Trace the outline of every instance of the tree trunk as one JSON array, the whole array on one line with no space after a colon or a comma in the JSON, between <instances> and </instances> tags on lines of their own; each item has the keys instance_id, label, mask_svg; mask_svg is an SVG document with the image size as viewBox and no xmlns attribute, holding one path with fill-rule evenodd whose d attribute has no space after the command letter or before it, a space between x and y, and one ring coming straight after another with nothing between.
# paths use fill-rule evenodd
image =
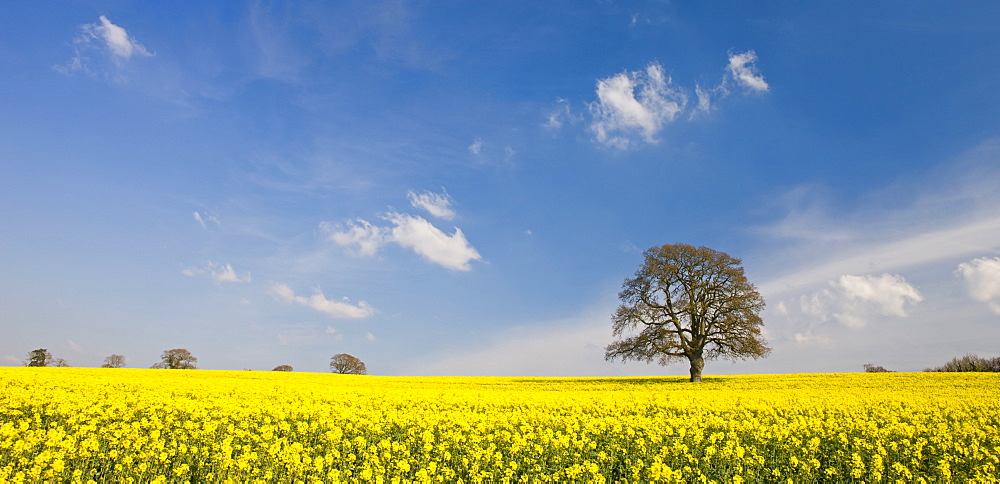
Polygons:
<instances>
[{"instance_id":1,"label":"tree trunk","mask_svg":"<svg viewBox=\"0 0 1000 484\"><path fill-rule=\"evenodd\" d=\"M690 357L690 382L702 382L702 372L704 365L704 359L700 356L695 357Z\"/></svg>"}]
</instances>

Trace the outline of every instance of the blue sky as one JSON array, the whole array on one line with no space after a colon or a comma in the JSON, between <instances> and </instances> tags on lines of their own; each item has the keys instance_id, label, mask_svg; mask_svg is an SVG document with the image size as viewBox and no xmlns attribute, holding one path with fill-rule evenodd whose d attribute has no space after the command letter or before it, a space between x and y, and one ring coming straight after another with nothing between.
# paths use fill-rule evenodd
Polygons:
<instances>
[{"instance_id":1,"label":"blue sky","mask_svg":"<svg viewBox=\"0 0 1000 484\"><path fill-rule=\"evenodd\" d=\"M708 363L705 374L853 371L870 362L898 370L920 370L966 353L1000 355L1000 10L995 2L780 3L562 2L202 2L187 4L112 1L2 2L0 48L0 364L15 365L40 346L78 366L98 366L109 353L125 354L129 366L149 367L166 348L187 347L206 369L265 369L287 363L302 371L327 371L330 355L346 352L364 359L371 373L397 375L447 374L556 376L686 374L686 363L664 366L604 362L619 285L640 265L644 248L672 242L708 246L742 258L748 275L766 297L765 333L774 351L766 360Z\"/></svg>"}]
</instances>

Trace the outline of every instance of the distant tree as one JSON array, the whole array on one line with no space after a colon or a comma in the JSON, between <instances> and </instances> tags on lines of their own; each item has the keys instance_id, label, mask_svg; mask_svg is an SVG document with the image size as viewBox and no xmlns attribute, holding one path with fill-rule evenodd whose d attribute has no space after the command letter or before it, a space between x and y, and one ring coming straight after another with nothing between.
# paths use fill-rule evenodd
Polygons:
<instances>
[{"instance_id":1,"label":"distant tree","mask_svg":"<svg viewBox=\"0 0 1000 484\"><path fill-rule=\"evenodd\" d=\"M192 355L187 349L176 349L165 350L161 355L161 362L152 365L152 368L165 369L196 369L197 358Z\"/></svg>"},{"instance_id":2,"label":"distant tree","mask_svg":"<svg viewBox=\"0 0 1000 484\"><path fill-rule=\"evenodd\" d=\"M126 360L123 355L113 354L105 358L104 363L100 366L103 368L124 368Z\"/></svg>"},{"instance_id":3,"label":"distant tree","mask_svg":"<svg viewBox=\"0 0 1000 484\"><path fill-rule=\"evenodd\" d=\"M290 365L285 364L287 365L280 365L275 367L272 371L284 371L289 372L293 371L293 367Z\"/></svg>"},{"instance_id":4,"label":"distant tree","mask_svg":"<svg viewBox=\"0 0 1000 484\"><path fill-rule=\"evenodd\" d=\"M940 367L927 369L924 371L939 372L1000 372L1000 357L997 357L989 359L983 358L973 354L968 354L964 356L954 358Z\"/></svg>"},{"instance_id":5,"label":"distant tree","mask_svg":"<svg viewBox=\"0 0 1000 484\"><path fill-rule=\"evenodd\" d=\"M605 358L651 362L665 365L673 361L687 359L690 364L690 382L701 382L705 359L721 357L733 359L758 358L771 352L761 333L763 322L759 314L766 304L756 287L747 280L740 260L720 251L683 244L675 244L649 248L644 254L645 261L632 278L627 278L619 295L622 304L613 315L613 335L622 338L606 347ZM624 337L635 328L640 328L637 335Z\"/></svg>"},{"instance_id":6,"label":"distant tree","mask_svg":"<svg viewBox=\"0 0 1000 484\"><path fill-rule=\"evenodd\" d=\"M55 361L54 366L59 367L68 367L70 366L66 360L62 358L56 358Z\"/></svg>"},{"instance_id":7,"label":"distant tree","mask_svg":"<svg viewBox=\"0 0 1000 484\"><path fill-rule=\"evenodd\" d=\"M56 362L51 353L47 349L42 348L30 351L27 359L24 363L24 366L31 367L44 367L53 366Z\"/></svg>"},{"instance_id":8,"label":"distant tree","mask_svg":"<svg viewBox=\"0 0 1000 484\"><path fill-rule=\"evenodd\" d=\"M350 374L363 375L367 374L366 365L359 359L349 354L337 354L331 358L330 368L332 372L342 374Z\"/></svg>"},{"instance_id":9,"label":"distant tree","mask_svg":"<svg viewBox=\"0 0 1000 484\"><path fill-rule=\"evenodd\" d=\"M865 372L872 373L889 372L893 372L881 366L874 365L874 364L869 363L864 365L863 365Z\"/></svg>"}]
</instances>

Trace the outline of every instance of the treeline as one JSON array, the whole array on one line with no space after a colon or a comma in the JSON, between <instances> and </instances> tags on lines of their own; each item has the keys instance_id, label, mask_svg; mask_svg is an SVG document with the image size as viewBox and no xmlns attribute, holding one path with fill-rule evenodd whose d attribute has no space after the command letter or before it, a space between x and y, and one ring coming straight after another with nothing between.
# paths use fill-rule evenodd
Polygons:
<instances>
[{"instance_id":1,"label":"treeline","mask_svg":"<svg viewBox=\"0 0 1000 484\"><path fill-rule=\"evenodd\" d=\"M164 351L161 355L161 360L150 367L154 369L197 369L197 359L188 349L177 348ZM341 353L331 357L330 368L333 373L348 374L367 374L366 364L353 355ZM29 352L27 358L23 363L26 367L70 367L66 360L61 358L55 358L45 347ZM127 360L123 355L113 354L105 358L102 368L124 368ZM271 371L293 371L293 366L285 364L276 367Z\"/></svg>"},{"instance_id":2,"label":"treeline","mask_svg":"<svg viewBox=\"0 0 1000 484\"><path fill-rule=\"evenodd\" d=\"M926 368L924 372L1000 372L1000 357L989 358L985 358L972 354L968 354L964 356L954 358L941 366L932 368ZM873 373L886 372L894 372L881 366L868 363L863 365L865 372Z\"/></svg>"},{"instance_id":3,"label":"treeline","mask_svg":"<svg viewBox=\"0 0 1000 484\"><path fill-rule=\"evenodd\" d=\"M928 368L923 371L936 372L1000 372L1000 357L988 358L983 358L973 354L969 354L964 356L954 358L942 366L934 368Z\"/></svg>"}]
</instances>

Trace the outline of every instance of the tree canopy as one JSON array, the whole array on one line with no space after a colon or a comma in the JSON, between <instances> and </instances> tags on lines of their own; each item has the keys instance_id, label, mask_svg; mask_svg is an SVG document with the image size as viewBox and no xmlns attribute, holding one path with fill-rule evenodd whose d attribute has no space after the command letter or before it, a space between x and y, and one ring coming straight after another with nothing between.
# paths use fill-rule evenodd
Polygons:
<instances>
[{"instance_id":1,"label":"tree canopy","mask_svg":"<svg viewBox=\"0 0 1000 484\"><path fill-rule=\"evenodd\" d=\"M112 354L105 358L104 363L100 366L103 368L124 368L126 360L124 356L119 354Z\"/></svg>"},{"instance_id":2,"label":"tree canopy","mask_svg":"<svg viewBox=\"0 0 1000 484\"><path fill-rule=\"evenodd\" d=\"M606 360L657 362L662 365L686 359L690 362L691 382L701 382L705 359L721 357L733 359L758 358L771 352L761 334L763 322L759 315L766 304L755 286L747 280L740 260L720 251L683 244L673 244L650 248L644 253L645 261L632 278L626 278L619 296L622 303L612 317L614 336L621 338L606 347ZM630 334L637 329L639 334Z\"/></svg>"},{"instance_id":3,"label":"tree canopy","mask_svg":"<svg viewBox=\"0 0 1000 484\"><path fill-rule=\"evenodd\" d=\"M151 366L152 368L165 369L196 369L197 358L192 355L187 349L178 348L164 351L161 355L161 361Z\"/></svg>"},{"instance_id":4,"label":"tree canopy","mask_svg":"<svg viewBox=\"0 0 1000 484\"><path fill-rule=\"evenodd\" d=\"M363 375L367 374L366 365L358 358L345 353L335 355L331 359L330 366L332 372L342 374L350 374Z\"/></svg>"},{"instance_id":5,"label":"tree canopy","mask_svg":"<svg viewBox=\"0 0 1000 484\"><path fill-rule=\"evenodd\" d=\"M40 367L55 366L56 360L48 350L44 348L29 351L27 359L24 363L25 366L30 367Z\"/></svg>"},{"instance_id":6,"label":"tree canopy","mask_svg":"<svg viewBox=\"0 0 1000 484\"><path fill-rule=\"evenodd\" d=\"M290 365L285 364L277 366L271 371L285 371L289 372L293 371L293 367Z\"/></svg>"}]
</instances>

